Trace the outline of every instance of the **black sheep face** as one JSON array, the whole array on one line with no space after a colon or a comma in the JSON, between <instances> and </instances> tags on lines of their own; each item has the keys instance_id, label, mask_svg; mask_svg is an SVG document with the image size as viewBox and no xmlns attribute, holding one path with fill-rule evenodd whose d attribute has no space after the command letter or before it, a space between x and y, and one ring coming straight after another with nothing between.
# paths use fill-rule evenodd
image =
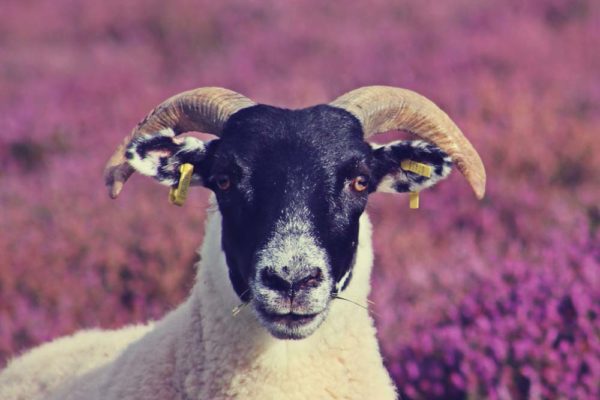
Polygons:
<instances>
[{"instance_id":1,"label":"black sheep face","mask_svg":"<svg viewBox=\"0 0 600 400\"><path fill-rule=\"evenodd\" d=\"M373 146L364 141L362 129L357 119L342 109L324 105L298 110L287 110L264 105L257 105L239 111L229 119L220 138L207 142L191 137L175 138L172 130L137 138L129 145L127 156L131 165L141 173L152 176L164 184L176 185L179 178L179 164L188 163L194 164L193 182L205 186L215 192L222 218L222 243L233 288L243 301L250 301L261 323L276 337L286 339L300 339L311 335L325 319L331 299L349 285L358 241L359 219L365 208L369 194L375 190L400 192L416 191L432 185L449 174L451 166L450 158L435 146L421 141L402 141L383 146ZM400 165L403 160L411 160L431 165L433 171L430 177L424 177L402 169Z\"/></svg>"}]
</instances>

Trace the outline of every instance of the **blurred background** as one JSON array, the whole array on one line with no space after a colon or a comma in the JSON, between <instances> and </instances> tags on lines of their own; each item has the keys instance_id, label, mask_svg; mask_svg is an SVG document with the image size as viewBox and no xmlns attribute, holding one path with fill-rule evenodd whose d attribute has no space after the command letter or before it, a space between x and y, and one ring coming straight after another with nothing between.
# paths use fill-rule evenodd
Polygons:
<instances>
[{"instance_id":1,"label":"blurred background","mask_svg":"<svg viewBox=\"0 0 600 400\"><path fill-rule=\"evenodd\" d=\"M450 114L481 153L488 172L487 198L478 203L459 173L422 195L420 210L409 210L407 195L373 194L368 208L375 225L376 262L371 299L385 359L404 399L597 399L600 395L600 38L600 2L591 0L415 1L266 1L110 0L87 2L72 0L2 0L0 29L0 368L12 356L42 342L88 327L114 328L132 322L158 318L181 302L193 285L195 249L201 243L208 192L198 188L182 209L167 203L167 189L137 175L116 202L108 198L102 180L103 165L121 138L155 105L177 92L200 86L225 86L262 102L289 107L301 107L329 101L344 92L363 85L382 84L410 88L431 98Z\"/></svg>"}]
</instances>

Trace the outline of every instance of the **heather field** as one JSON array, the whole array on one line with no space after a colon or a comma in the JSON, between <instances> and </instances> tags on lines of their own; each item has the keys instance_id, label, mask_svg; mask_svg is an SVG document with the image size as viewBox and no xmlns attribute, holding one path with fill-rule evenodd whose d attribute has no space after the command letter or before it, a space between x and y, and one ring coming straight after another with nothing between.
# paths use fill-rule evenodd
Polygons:
<instances>
[{"instance_id":1,"label":"heather field","mask_svg":"<svg viewBox=\"0 0 600 400\"><path fill-rule=\"evenodd\" d=\"M407 87L430 97L451 115L481 153L488 172L488 193L479 203L458 173L422 195L420 210L409 210L407 195L374 194L368 207L375 226L376 265L371 298L386 362L404 399L600 399L600 8L600 2L591 0L418 1L215 1L159 0L49 1L2 0L0 28L0 368L12 356L42 342L87 327L111 328L160 316L180 303L193 284L195 249L201 241L208 191L197 189L182 209L167 203L167 189L136 175L116 202L108 198L101 177L103 165L117 143L153 106L176 92L199 86L226 86L262 102L296 108L326 101L359 85L380 84Z\"/></svg>"}]
</instances>

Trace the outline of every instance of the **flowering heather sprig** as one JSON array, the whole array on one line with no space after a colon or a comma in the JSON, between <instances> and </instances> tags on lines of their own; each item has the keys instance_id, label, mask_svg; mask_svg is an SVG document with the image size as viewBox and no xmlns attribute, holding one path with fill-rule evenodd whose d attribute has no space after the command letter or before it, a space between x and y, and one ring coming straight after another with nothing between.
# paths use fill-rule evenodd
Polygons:
<instances>
[{"instance_id":1,"label":"flowering heather sprig","mask_svg":"<svg viewBox=\"0 0 600 400\"><path fill-rule=\"evenodd\" d=\"M600 332L598 320L600 316L600 267L593 254L589 243L582 243L577 248L560 240L546 259L534 264L507 261L496 265L494 271L476 280L470 289L455 303L442 306L438 315L432 318L424 325L411 320L413 329L406 338L396 339L390 368L407 398L440 399L482 398L497 399L588 399L600 394ZM384 327L382 333L385 344L393 340L385 327L385 321L380 321ZM386 290L385 285L380 285L378 290Z\"/></svg>"}]
</instances>

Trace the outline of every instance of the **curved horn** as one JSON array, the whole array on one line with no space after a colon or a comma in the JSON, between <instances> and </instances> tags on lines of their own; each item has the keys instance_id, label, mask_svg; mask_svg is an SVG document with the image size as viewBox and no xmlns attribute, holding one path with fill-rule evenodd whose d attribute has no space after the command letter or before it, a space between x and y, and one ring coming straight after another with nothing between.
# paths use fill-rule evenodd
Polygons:
<instances>
[{"instance_id":1,"label":"curved horn","mask_svg":"<svg viewBox=\"0 0 600 400\"><path fill-rule=\"evenodd\" d=\"M110 197L117 198L124 184L134 171L125 158L125 150L132 138L145 134L156 132L168 128L172 129L176 135L190 131L196 131L220 135L225 123L232 114L244 108L256 105L253 101L238 93L227 89L214 87L205 87L183 92L172 97L163 102L155 108L141 121L137 125L109 159L104 171L105 184L108 188Z\"/></svg>"},{"instance_id":2,"label":"curved horn","mask_svg":"<svg viewBox=\"0 0 600 400\"><path fill-rule=\"evenodd\" d=\"M349 92L337 98L329 105L344 109L354 115L361 123L366 137L379 133L395 130L406 130L436 145L450 156L459 170L465 177L479 200L485 195L486 172L480 157L469 141L447 114L431 101L421 95L406 89L383 86L370 86L360 88Z\"/></svg>"}]
</instances>

